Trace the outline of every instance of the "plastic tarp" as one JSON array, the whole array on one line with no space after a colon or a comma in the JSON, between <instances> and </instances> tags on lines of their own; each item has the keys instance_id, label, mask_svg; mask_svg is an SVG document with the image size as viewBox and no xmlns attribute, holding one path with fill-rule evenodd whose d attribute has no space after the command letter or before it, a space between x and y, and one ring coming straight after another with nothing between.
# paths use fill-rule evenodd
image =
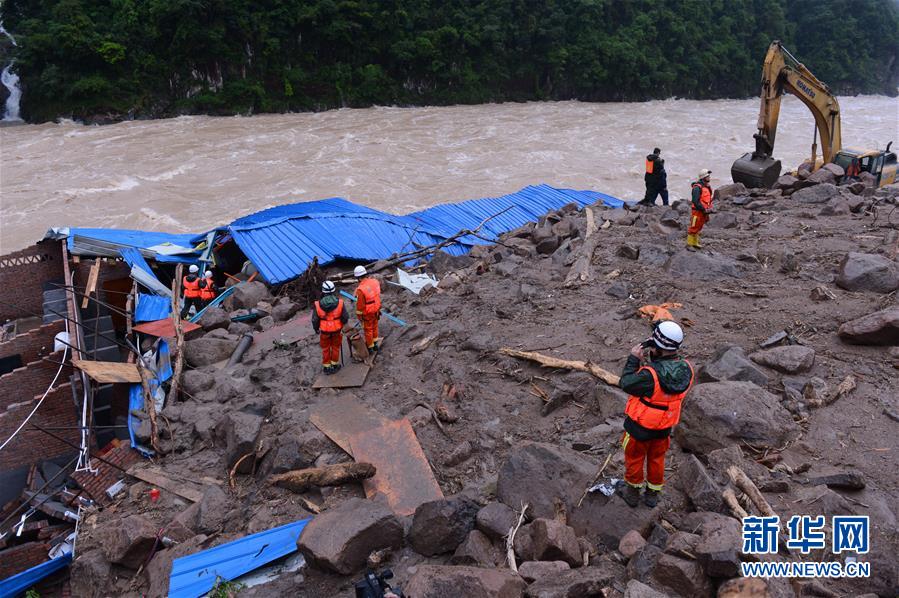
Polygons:
<instances>
[{"instance_id":1,"label":"plastic tarp","mask_svg":"<svg viewBox=\"0 0 899 598\"><path fill-rule=\"evenodd\" d=\"M118 253L122 258L131 268L130 276L136 281L144 287L163 297L171 297L171 291L164 285L160 282L151 268L144 258L140 250L130 247L123 247L118 249Z\"/></svg>"},{"instance_id":2,"label":"plastic tarp","mask_svg":"<svg viewBox=\"0 0 899 598\"><path fill-rule=\"evenodd\" d=\"M171 378L173 371L171 364L170 351L168 344L165 340L159 339L154 350L149 355L145 354L144 357L149 367L150 378L148 382L150 394L154 397L158 404L158 395L162 392L161 384ZM142 445L137 441L135 433L140 424L140 420L133 415L135 412L140 413L145 410L145 399L141 384L130 384L129 391L128 430L132 447L146 457L151 457L155 453L149 448Z\"/></svg>"},{"instance_id":3,"label":"plastic tarp","mask_svg":"<svg viewBox=\"0 0 899 598\"><path fill-rule=\"evenodd\" d=\"M156 246L170 246L193 247L192 240L198 235L194 233L186 234L177 234L149 231L117 229L63 227L65 228L51 228L43 238L48 239L67 239L67 248L72 255L111 257L118 257L120 248L136 248L146 257L161 262L188 263L197 263L199 255L195 253L188 254L168 255L156 252L149 248Z\"/></svg>"},{"instance_id":4,"label":"plastic tarp","mask_svg":"<svg viewBox=\"0 0 899 598\"><path fill-rule=\"evenodd\" d=\"M168 317L171 313L171 298L139 293L137 299L137 304L135 309L133 318L135 322L146 322L159 320Z\"/></svg>"},{"instance_id":5,"label":"plastic tarp","mask_svg":"<svg viewBox=\"0 0 899 598\"><path fill-rule=\"evenodd\" d=\"M17 596L23 593L33 586L52 574L69 565L72 560L72 554L68 553L60 557L55 558L33 567L0 581L0 597L4 598Z\"/></svg>"},{"instance_id":6,"label":"plastic tarp","mask_svg":"<svg viewBox=\"0 0 899 598\"><path fill-rule=\"evenodd\" d=\"M306 519L241 538L198 553L179 558L173 561L171 571L169 587L169 598L195 598L203 595L213 588L217 578L229 581L287 555L297 550L296 543L306 525L312 519Z\"/></svg>"},{"instance_id":7,"label":"plastic tarp","mask_svg":"<svg viewBox=\"0 0 899 598\"><path fill-rule=\"evenodd\" d=\"M423 288L430 286L437 287L438 281L434 277L428 274L411 274L401 269L397 269L397 282L390 282L392 284L403 287L415 294L419 294Z\"/></svg>"}]
</instances>

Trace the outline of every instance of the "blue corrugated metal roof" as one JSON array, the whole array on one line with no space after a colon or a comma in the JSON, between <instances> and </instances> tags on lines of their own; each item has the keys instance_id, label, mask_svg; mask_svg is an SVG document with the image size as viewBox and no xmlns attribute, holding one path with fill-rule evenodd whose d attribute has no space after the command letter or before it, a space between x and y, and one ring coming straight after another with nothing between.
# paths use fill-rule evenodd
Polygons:
<instances>
[{"instance_id":1,"label":"blue corrugated metal roof","mask_svg":"<svg viewBox=\"0 0 899 598\"><path fill-rule=\"evenodd\" d=\"M66 229L55 229L58 233L67 235L67 246L70 251L76 250L75 236L99 241L127 248L134 248L146 250L157 245L170 244L189 248L194 246L193 240L197 235L192 233L186 234L180 234L122 229L80 228L70 227ZM196 263L199 255L194 254L165 255L154 252L153 259L159 262L186 263Z\"/></svg>"},{"instance_id":2,"label":"blue corrugated metal roof","mask_svg":"<svg viewBox=\"0 0 899 598\"><path fill-rule=\"evenodd\" d=\"M11 598L19 595L50 575L68 565L72 560L72 553L67 553L62 556L47 561L39 565L30 568L24 571L0 581L0 598Z\"/></svg>"},{"instance_id":3,"label":"blue corrugated metal roof","mask_svg":"<svg viewBox=\"0 0 899 598\"><path fill-rule=\"evenodd\" d=\"M229 581L297 550L296 542L310 518L299 521L258 533L197 553L174 560L172 564L168 598L195 598L204 594L213 588L217 578Z\"/></svg>"}]
</instances>

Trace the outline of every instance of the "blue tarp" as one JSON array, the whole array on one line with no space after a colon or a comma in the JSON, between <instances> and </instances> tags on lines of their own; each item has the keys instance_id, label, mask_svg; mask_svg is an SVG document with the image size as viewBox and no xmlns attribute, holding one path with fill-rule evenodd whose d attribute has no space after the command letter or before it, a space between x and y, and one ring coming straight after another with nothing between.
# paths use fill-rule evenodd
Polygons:
<instances>
[{"instance_id":1,"label":"blue tarp","mask_svg":"<svg viewBox=\"0 0 899 598\"><path fill-rule=\"evenodd\" d=\"M167 297L139 293L133 319L136 322L144 322L160 320L169 316L171 312L171 306L172 300Z\"/></svg>"},{"instance_id":2,"label":"blue tarp","mask_svg":"<svg viewBox=\"0 0 899 598\"><path fill-rule=\"evenodd\" d=\"M138 249L131 247L123 247L118 250L119 254L130 267L134 267L136 266L144 270L150 275L154 275L154 272Z\"/></svg>"},{"instance_id":3,"label":"blue tarp","mask_svg":"<svg viewBox=\"0 0 899 598\"><path fill-rule=\"evenodd\" d=\"M72 559L71 552L59 557L55 558L0 581L0 598L11 598L24 592L47 577L71 563Z\"/></svg>"},{"instance_id":4,"label":"blue tarp","mask_svg":"<svg viewBox=\"0 0 899 598\"><path fill-rule=\"evenodd\" d=\"M50 229L44 238L59 239L66 238L68 250L75 255L95 255L113 257L120 248L135 248L141 250L158 262L185 263L197 263L200 254L195 253L171 255L157 253L149 248L159 245L169 244L189 248L195 245L192 241L198 235L195 233L179 234L121 229L81 228L70 227Z\"/></svg>"},{"instance_id":5,"label":"blue tarp","mask_svg":"<svg viewBox=\"0 0 899 598\"><path fill-rule=\"evenodd\" d=\"M213 588L217 578L229 581L289 554L297 549L296 543L303 529L311 519L306 519L238 539L195 554L176 559L172 564L169 587L169 598L195 598L203 595Z\"/></svg>"},{"instance_id":6,"label":"blue tarp","mask_svg":"<svg viewBox=\"0 0 899 598\"><path fill-rule=\"evenodd\" d=\"M141 384L131 384L129 388L129 398L128 427L131 446L144 456L149 458L154 454L152 450L138 443L135 434L140 422L133 414L143 412L145 400ZM165 340L159 339L155 356L155 361L147 364L156 371L148 381L149 390L152 398L161 384L173 376L170 357L170 350L168 344Z\"/></svg>"}]
</instances>

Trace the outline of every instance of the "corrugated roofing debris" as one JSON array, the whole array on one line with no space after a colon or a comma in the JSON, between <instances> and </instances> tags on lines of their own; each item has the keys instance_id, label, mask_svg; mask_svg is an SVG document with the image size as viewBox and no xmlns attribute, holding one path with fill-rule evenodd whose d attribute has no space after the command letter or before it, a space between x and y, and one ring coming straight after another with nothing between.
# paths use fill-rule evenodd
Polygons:
<instances>
[{"instance_id":1,"label":"corrugated roofing debris","mask_svg":"<svg viewBox=\"0 0 899 598\"><path fill-rule=\"evenodd\" d=\"M180 234L122 229L82 228L70 227L58 227L49 229L44 238L57 240L66 239L69 252L74 255L80 255L104 257L119 257L121 248L135 248L145 257L161 262L186 263L196 263L199 257L197 253L169 255L151 250L155 246L165 246L194 247L193 239L198 235L194 233Z\"/></svg>"},{"instance_id":2,"label":"corrugated roofing debris","mask_svg":"<svg viewBox=\"0 0 899 598\"><path fill-rule=\"evenodd\" d=\"M134 313L134 322L146 322L160 320L169 316L171 312L171 298L139 293L137 297L136 305Z\"/></svg>"},{"instance_id":3,"label":"corrugated roofing debris","mask_svg":"<svg viewBox=\"0 0 899 598\"><path fill-rule=\"evenodd\" d=\"M10 597L17 596L35 585L47 577L70 564L72 560L72 553L67 553L65 555L52 559L0 581L0 597Z\"/></svg>"}]
</instances>

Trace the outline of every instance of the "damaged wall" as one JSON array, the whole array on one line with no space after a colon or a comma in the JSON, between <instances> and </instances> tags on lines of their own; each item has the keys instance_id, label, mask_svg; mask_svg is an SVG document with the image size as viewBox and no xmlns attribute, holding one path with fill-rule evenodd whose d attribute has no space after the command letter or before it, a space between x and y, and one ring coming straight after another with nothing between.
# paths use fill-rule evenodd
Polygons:
<instances>
[{"instance_id":1,"label":"damaged wall","mask_svg":"<svg viewBox=\"0 0 899 598\"><path fill-rule=\"evenodd\" d=\"M0 257L0 322L42 313L43 291L46 284L50 282L63 282L62 248L59 241L44 241L17 252Z\"/></svg>"},{"instance_id":2,"label":"damaged wall","mask_svg":"<svg viewBox=\"0 0 899 598\"><path fill-rule=\"evenodd\" d=\"M27 364L50 354L53 350L55 335L66 329L64 320L57 320L16 336L9 340L0 344L0 358L9 357L15 355L20 355L23 364Z\"/></svg>"}]
</instances>

